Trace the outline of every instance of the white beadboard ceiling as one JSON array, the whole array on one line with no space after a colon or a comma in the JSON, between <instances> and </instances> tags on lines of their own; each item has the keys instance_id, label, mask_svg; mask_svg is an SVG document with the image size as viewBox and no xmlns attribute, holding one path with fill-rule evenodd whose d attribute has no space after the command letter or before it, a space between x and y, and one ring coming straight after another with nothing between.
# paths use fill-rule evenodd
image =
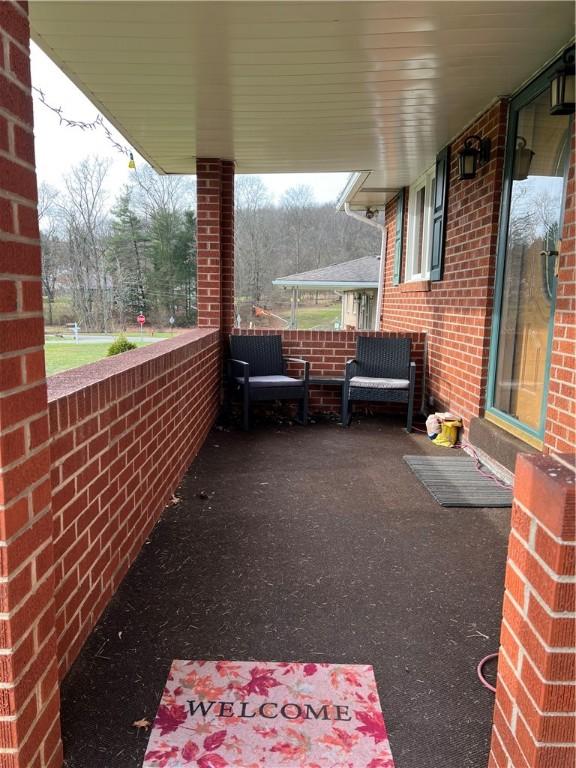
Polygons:
<instances>
[{"instance_id":1,"label":"white beadboard ceiling","mask_svg":"<svg viewBox=\"0 0 576 768\"><path fill-rule=\"evenodd\" d=\"M242 2L56 2L32 0L30 9L33 38L158 171L169 173L195 173L195 157L217 157L235 160L239 173L374 171L380 187L397 188L410 183L431 164L438 149L496 97L513 92L560 49L573 34L574 10L573 2L409 2Z\"/></svg>"}]
</instances>

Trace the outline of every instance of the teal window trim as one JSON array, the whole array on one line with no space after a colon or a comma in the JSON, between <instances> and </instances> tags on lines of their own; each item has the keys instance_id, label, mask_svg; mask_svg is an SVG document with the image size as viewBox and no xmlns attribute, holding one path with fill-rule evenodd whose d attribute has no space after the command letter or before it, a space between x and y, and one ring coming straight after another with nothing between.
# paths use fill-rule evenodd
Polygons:
<instances>
[{"instance_id":1,"label":"teal window trim","mask_svg":"<svg viewBox=\"0 0 576 768\"><path fill-rule=\"evenodd\" d=\"M544 384L539 429L535 430L517 419L499 410L494 404L498 350L506 257L508 228L511 200L513 167L519 111L548 88L552 76L557 69L562 57L561 56L511 100L509 106L505 153L504 174L500 210L496 257L497 259L489 353L489 360L485 410L491 413L527 434L540 440L544 440L549 388L549 374ZM557 288L557 280L555 280L551 303L545 369L549 373L552 347ZM560 227L561 234L564 215L565 196L569 162L569 158L564 173L564 196Z\"/></svg>"}]
</instances>

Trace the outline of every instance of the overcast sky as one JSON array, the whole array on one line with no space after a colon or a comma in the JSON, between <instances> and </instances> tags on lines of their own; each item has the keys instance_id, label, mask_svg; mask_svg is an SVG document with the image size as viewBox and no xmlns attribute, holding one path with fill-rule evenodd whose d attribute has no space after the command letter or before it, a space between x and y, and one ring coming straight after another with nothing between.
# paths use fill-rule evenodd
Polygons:
<instances>
[{"instance_id":1,"label":"overcast sky","mask_svg":"<svg viewBox=\"0 0 576 768\"><path fill-rule=\"evenodd\" d=\"M112 193L120 189L130 173L126 157L113 147L102 130L83 131L79 128L60 126L58 116L41 103L35 93L34 105L36 160L39 181L45 181L55 186L60 186L62 175L73 165L89 154L108 156L113 160L109 177L109 188ZM98 114L97 109L43 52L32 42L31 49L33 85L43 91L47 102L54 107L61 108L64 116L77 121L92 122ZM317 202L334 201L334 190L340 191L346 183L347 174L268 174L262 176L276 202L288 187L300 184L309 184L313 188ZM126 145L126 140L109 125L112 132L120 143ZM136 162L143 162L134 151Z\"/></svg>"}]
</instances>

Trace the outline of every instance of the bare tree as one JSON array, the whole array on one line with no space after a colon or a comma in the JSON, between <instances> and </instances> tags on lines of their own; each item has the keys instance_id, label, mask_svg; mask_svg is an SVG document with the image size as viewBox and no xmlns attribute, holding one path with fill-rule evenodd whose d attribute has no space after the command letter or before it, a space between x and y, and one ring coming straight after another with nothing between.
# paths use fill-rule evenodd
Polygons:
<instances>
[{"instance_id":1,"label":"bare tree","mask_svg":"<svg viewBox=\"0 0 576 768\"><path fill-rule=\"evenodd\" d=\"M281 201L281 207L284 213L286 237L285 245L292 254L295 273L301 272L303 263L303 255L305 238L311 222L310 212L314 204L314 196L312 188L307 185L298 185L287 190L283 195Z\"/></svg>"},{"instance_id":2,"label":"bare tree","mask_svg":"<svg viewBox=\"0 0 576 768\"><path fill-rule=\"evenodd\" d=\"M108 233L107 194L104 186L111 161L94 156L84 159L70 170L64 180L66 193L61 200L60 206L66 227L69 255L73 306L83 326L104 332L108 330L112 313L112 295L110 279L107 273L106 252Z\"/></svg>"},{"instance_id":3,"label":"bare tree","mask_svg":"<svg viewBox=\"0 0 576 768\"><path fill-rule=\"evenodd\" d=\"M59 281L64 268L64 245L59 237L58 204L60 194L58 190L45 182L39 184L38 195L38 213L40 232L42 267L42 283L48 306L48 314L47 321L49 325L53 325L53 307L59 285Z\"/></svg>"}]
</instances>

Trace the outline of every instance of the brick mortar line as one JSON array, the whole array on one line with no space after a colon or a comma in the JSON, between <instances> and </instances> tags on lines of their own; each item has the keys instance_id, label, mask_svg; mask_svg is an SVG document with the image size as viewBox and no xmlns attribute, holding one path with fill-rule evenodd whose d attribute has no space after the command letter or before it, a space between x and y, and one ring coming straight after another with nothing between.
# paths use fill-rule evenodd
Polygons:
<instances>
[{"instance_id":1,"label":"brick mortar line","mask_svg":"<svg viewBox=\"0 0 576 768\"><path fill-rule=\"evenodd\" d=\"M576 742L540 742L535 739L531 729L528 724L520 709L518 709L518 716L522 721L525 728L530 735L534 744L538 749L555 748L560 748L564 749L573 748L576 746Z\"/></svg>"},{"instance_id":2,"label":"brick mortar line","mask_svg":"<svg viewBox=\"0 0 576 768\"><path fill-rule=\"evenodd\" d=\"M10 322L25 320L38 319L43 318L42 312L36 310L32 311L28 311L14 312L9 312L0 314L0 323L5 322L3 321ZM23 282L22 280L17 282ZM1 397L3 393L0 393ZM1 238L0 241L1 244Z\"/></svg>"},{"instance_id":3,"label":"brick mortar line","mask_svg":"<svg viewBox=\"0 0 576 768\"><path fill-rule=\"evenodd\" d=\"M18 40L16 39L5 30L3 28L2 34L6 40L15 44L26 57L30 60L30 49L24 45ZM13 6L22 12L22 9L17 5ZM26 20L28 21L28 16L26 16Z\"/></svg>"},{"instance_id":4,"label":"brick mortar line","mask_svg":"<svg viewBox=\"0 0 576 768\"><path fill-rule=\"evenodd\" d=\"M52 569L49 569L44 575L41 581L36 581L31 591L30 591L8 612L0 612L0 621L10 622L14 617L14 616L30 597L34 594L44 585L46 581L52 579ZM0 682L0 688L8 684ZM26 564L30 563L33 561L29 558L26 562Z\"/></svg>"},{"instance_id":5,"label":"brick mortar line","mask_svg":"<svg viewBox=\"0 0 576 768\"><path fill-rule=\"evenodd\" d=\"M511 727L507 717L500 704L498 700L496 700L495 705L501 713L502 717L507 724L513 737L517 747L525 760L527 765L530 766L531 762L526 756L522 747L518 741L515 731L513 731Z\"/></svg>"},{"instance_id":6,"label":"brick mortar line","mask_svg":"<svg viewBox=\"0 0 576 768\"><path fill-rule=\"evenodd\" d=\"M32 90L30 86L28 86L16 77L16 75L9 69L2 67L1 72L10 82L18 87L26 97L28 97L30 101L33 101ZM7 38L16 41L8 34L3 32Z\"/></svg>"},{"instance_id":7,"label":"brick mortar line","mask_svg":"<svg viewBox=\"0 0 576 768\"><path fill-rule=\"evenodd\" d=\"M55 639L55 632L53 631L48 634L45 640L32 656L28 663L16 680L10 683L0 683L0 690L7 691L14 690L25 676L30 668L34 665L37 655L47 647L49 643L53 642ZM36 695L36 687L42 680L45 676L48 670L44 669L43 672L38 679L36 685L31 692L18 709L20 711L24 710L31 698ZM15 715L14 718L17 719L19 715Z\"/></svg>"},{"instance_id":8,"label":"brick mortar line","mask_svg":"<svg viewBox=\"0 0 576 768\"><path fill-rule=\"evenodd\" d=\"M511 533L522 546L536 561L551 579L557 583L562 584L576 584L576 576L572 576L559 574L552 570L548 564L541 558L536 549L532 547L531 543L522 538L517 531L513 528ZM576 543L567 542L562 545L564 546L576 548Z\"/></svg>"},{"instance_id":9,"label":"brick mortar line","mask_svg":"<svg viewBox=\"0 0 576 768\"><path fill-rule=\"evenodd\" d=\"M575 686L576 683L564 680L549 680L543 677L536 665L535 662L530 655L523 644L510 626L510 625L504 617L501 623L506 624L507 629L523 653L522 662L525 657L529 661L532 668L537 674L541 681L546 685L552 685Z\"/></svg>"},{"instance_id":10,"label":"brick mortar line","mask_svg":"<svg viewBox=\"0 0 576 768\"><path fill-rule=\"evenodd\" d=\"M34 720L20 741L20 751L25 747L30 735L32 734L42 713L41 711ZM45 703L43 701L43 708L54 699L55 692L59 697L59 687L56 683L54 687L51 691ZM44 742L43 740L34 754L38 754L38 752L42 750ZM58 712L55 716L53 722L59 721L60 708L59 706ZM48 728L44 733L44 739L47 734Z\"/></svg>"},{"instance_id":11,"label":"brick mortar line","mask_svg":"<svg viewBox=\"0 0 576 768\"><path fill-rule=\"evenodd\" d=\"M19 166L24 168L32 173L35 173L35 166L29 162L23 159L15 152L13 153L9 151L4 150L0 150L0 156L14 163ZM36 203L28 198L27 205L29 207L36 207ZM3 191L3 195L7 193L7 191Z\"/></svg>"},{"instance_id":12,"label":"brick mortar line","mask_svg":"<svg viewBox=\"0 0 576 768\"><path fill-rule=\"evenodd\" d=\"M576 715L576 711L572 712L568 712L556 711L552 712L540 710L540 708L528 690L521 677L515 671L513 663L504 647L500 648L510 667L513 670L515 678L521 685L532 705L539 715L546 717L570 717ZM498 676L498 683L502 685L511 700L514 702L515 698L511 693L501 676Z\"/></svg>"},{"instance_id":13,"label":"brick mortar line","mask_svg":"<svg viewBox=\"0 0 576 768\"><path fill-rule=\"evenodd\" d=\"M39 455L50 446L49 438L41 444L33 449L29 450L25 448L25 453L9 464L5 465L3 464L0 468L0 479L8 472L21 465L25 461ZM14 430L10 429L9 432L5 432L4 434L9 434L23 427L18 427Z\"/></svg>"},{"instance_id":14,"label":"brick mortar line","mask_svg":"<svg viewBox=\"0 0 576 768\"><path fill-rule=\"evenodd\" d=\"M51 504L49 503L46 507L28 521L27 525L9 538L0 540L0 550L6 548L16 541L21 536L38 522L46 515L51 513ZM49 475L46 475L33 485L27 488L25 492L14 498L11 502L15 502L23 498L28 498L31 493L44 482L49 479ZM0 512L4 512L6 508L6 505L0 505Z\"/></svg>"},{"instance_id":15,"label":"brick mortar line","mask_svg":"<svg viewBox=\"0 0 576 768\"><path fill-rule=\"evenodd\" d=\"M565 540L551 532L549 528L544 524L521 502L515 498L514 501L517 506L528 516L540 526L548 535L551 538L558 544L565 546L576 546L576 539Z\"/></svg>"},{"instance_id":16,"label":"brick mortar line","mask_svg":"<svg viewBox=\"0 0 576 768\"><path fill-rule=\"evenodd\" d=\"M44 346L38 345L33 347L29 347L15 351L12 351L4 353L0 353L0 361L3 360L15 358L23 358L25 355L42 350ZM3 274L0 274L0 279L6 279ZM36 383L40 383L45 380L40 380Z\"/></svg>"},{"instance_id":17,"label":"brick mortar line","mask_svg":"<svg viewBox=\"0 0 576 768\"><path fill-rule=\"evenodd\" d=\"M522 609L508 590L507 593L508 597L521 616L524 620L526 624L530 627L537 638L548 653L572 653L576 651L576 646L562 646L560 647L550 646L546 643Z\"/></svg>"},{"instance_id":18,"label":"brick mortar line","mask_svg":"<svg viewBox=\"0 0 576 768\"><path fill-rule=\"evenodd\" d=\"M40 248L40 239L31 238L15 233L10 233L0 230L0 242L11 243L18 245L23 245ZM27 275L28 280L34 279L34 275ZM9 202L16 202L12 200Z\"/></svg>"},{"instance_id":19,"label":"brick mortar line","mask_svg":"<svg viewBox=\"0 0 576 768\"><path fill-rule=\"evenodd\" d=\"M540 604L544 603L544 599L537 591L531 583L527 581L523 573L512 559L508 559L506 564L511 567L514 572L528 589L529 594L536 596ZM574 614L571 612L553 612L548 608L548 613L554 618L573 618ZM522 610L522 615L525 616L524 609ZM511 593L507 591L509 595Z\"/></svg>"},{"instance_id":20,"label":"brick mortar line","mask_svg":"<svg viewBox=\"0 0 576 768\"><path fill-rule=\"evenodd\" d=\"M496 726L493 723L492 730L494 734L495 734L498 740L501 749L507 759L507 766L509 766L511 759L501 736ZM494 753L492 749L490 749L490 753L494 758L496 763L496 759ZM506 766L503 768L507 768Z\"/></svg>"},{"instance_id":21,"label":"brick mortar line","mask_svg":"<svg viewBox=\"0 0 576 768\"><path fill-rule=\"evenodd\" d=\"M20 574L28 565L32 565L36 559L38 555L42 553L46 548L48 546L52 545L53 539L43 542L43 544L37 547L23 562L19 564L17 568L10 572L10 576L6 577L4 576L0 577L0 583L5 584L9 584L12 579ZM34 589L38 583L36 579L33 584ZM48 572L49 574L52 570L52 567ZM34 518L34 523L37 519L39 518ZM28 526L27 530L33 526ZM46 512L42 513L46 515Z\"/></svg>"}]
</instances>

